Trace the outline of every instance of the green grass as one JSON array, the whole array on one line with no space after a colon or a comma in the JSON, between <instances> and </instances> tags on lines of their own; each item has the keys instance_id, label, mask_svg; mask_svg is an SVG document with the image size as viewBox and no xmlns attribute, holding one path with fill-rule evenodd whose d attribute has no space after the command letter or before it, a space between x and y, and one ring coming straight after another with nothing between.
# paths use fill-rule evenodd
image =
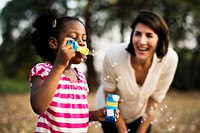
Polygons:
<instances>
[{"instance_id":1,"label":"green grass","mask_svg":"<svg viewBox=\"0 0 200 133\"><path fill-rule=\"evenodd\" d=\"M0 82L0 94L21 94L28 93L30 90L30 86L28 80L24 80L12 79L1 79Z\"/></svg>"}]
</instances>

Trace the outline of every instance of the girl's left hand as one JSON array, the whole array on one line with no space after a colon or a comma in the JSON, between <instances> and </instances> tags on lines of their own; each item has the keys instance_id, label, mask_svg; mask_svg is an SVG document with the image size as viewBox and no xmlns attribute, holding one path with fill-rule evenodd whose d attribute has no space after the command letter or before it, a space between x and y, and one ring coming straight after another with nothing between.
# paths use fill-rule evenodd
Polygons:
<instances>
[{"instance_id":1,"label":"girl's left hand","mask_svg":"<svg viewBox=\"0 0 200 133\"><path fill-rule=\"evenodd\" d=\"M97 110L97 114L99 122L100 121L105 121L106 113L106 108L104 107L102 108ZM116 119L118 119L120 115L119 116L120 111L121 110L117 109L116 114ZM121 104L123 101L121 98L118 103Z\"/></svg>"}]
</instances>

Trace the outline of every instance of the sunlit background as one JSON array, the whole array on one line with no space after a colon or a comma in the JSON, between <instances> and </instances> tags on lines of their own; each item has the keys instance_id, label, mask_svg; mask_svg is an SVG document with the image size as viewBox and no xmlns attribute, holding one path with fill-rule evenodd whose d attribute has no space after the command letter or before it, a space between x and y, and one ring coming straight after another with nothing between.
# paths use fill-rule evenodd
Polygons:
<instances>
[{"instance_id":1,"label":"sunlit background","mask_svg":"<svg viewBox=\"0 0 200 133\"><path fill-rule=\"evenodd\" d=\"M161 105L156 116L152 122L154 129L154 133L200 133L200 109L199 105L200 97L200 32L200 10L199 8L200 2L195 0L168 0L164 1L156 0L151 1L141 0L94 0L91 5L87 4L91 0L51 0L47 1L35 0L0 0L0 60L0 132L7 133L32 133L35 127L37 117L30 108L29 97L29 90L28 75L31 67L36 63L41 61L35 54L30 46L29 41L32 24L40 9L41 3L45 3L58 10L59 14L79 17L86 24L86 13L91 13L90 19L92 28L90 49L93 53L89 56L87 61L77 66L86 74L90 87L89 104L91 109L95 109L94 97L100 81L101 76L102 64L105 50L109 50L110 46L122 43L128 43L130 39L130 25L136 13L141 9L148 9L153 10L161 14L165 19L169 25L170 29L170 46L176 50L179 56L179 64L175 78L166 99ZM98 122L91 122L89 128L89 133L102 133L101 126ZM87 70L88 66L94 66L94 71ZM118 66L117 58L112 67ZM27 3L26 7L20 2ZM91 8L86 9L87 5ZM119 78L115 80L121 80Z\"/></svg>"},{"instance_id":2,"label":"sunlit background","mask_svg":"<svg viewBox=\"0 0 200 133\"><path fill-rule=\"evenodd\" d=\"M9 0L1 0L0 9L0 14L2 9L7 3L7 2L11 1ZM3 40L2 35L1 36L2 32L2 31L1 27L2 29L1 25L0 23L0 30L1 28L0 33L0 46Z\"/></svg>"}]
</instances>

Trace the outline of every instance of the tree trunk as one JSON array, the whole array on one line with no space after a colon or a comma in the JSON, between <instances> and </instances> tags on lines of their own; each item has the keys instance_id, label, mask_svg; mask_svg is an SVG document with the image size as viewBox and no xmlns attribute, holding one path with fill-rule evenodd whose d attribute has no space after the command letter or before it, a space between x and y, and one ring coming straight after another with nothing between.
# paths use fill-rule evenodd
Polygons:
<instances>
[{"instance_id":1,"label":"tree trunk","mask_svg":"<svg viewBox=\"0 0 200 133\"><path fill-rule=\"evenodd\" d=\"M99 84L98 78L96 77L98 76L93 63L94 61L94 57L90 55L89 55L86 61L87 69L87 79L90 90L91 91L95 91L97 87ZM91 47L92 42L91 37L92 33L91 22L92 8L93 0L88 0L88 3L85 9L85 25L87 29L87 45L90 50L92 50L92 45Z\"/></svg>"}]
</instances>

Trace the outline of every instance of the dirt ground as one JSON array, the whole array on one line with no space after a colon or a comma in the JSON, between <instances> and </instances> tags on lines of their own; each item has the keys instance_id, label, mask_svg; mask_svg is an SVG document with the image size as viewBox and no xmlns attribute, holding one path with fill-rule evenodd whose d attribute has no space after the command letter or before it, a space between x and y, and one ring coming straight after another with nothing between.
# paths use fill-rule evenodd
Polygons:
<instances>
[{"instance_id":1,"label":"dirt ground","mask_svg":"<svg viewBox=\"0 0 200 133\"><path fill-rule=\"evenodd\" d=\"M153 127L153 133L200 133L200 103L199 105L200 97L200 92L179 93L174 91L168 93L166 98L159 108L155 118L152 123ZM17 94L5 94L0 96L0 133L33 133L37 120L37 116L32 110L30 106L29 99L29 94L25 94L21 95ZM101 126L98 122L91 122L89 125L89 133L102 133ZM90 110L95 109L94 94L89 95L89 100Z\"/></svg>"}]
</instances>

